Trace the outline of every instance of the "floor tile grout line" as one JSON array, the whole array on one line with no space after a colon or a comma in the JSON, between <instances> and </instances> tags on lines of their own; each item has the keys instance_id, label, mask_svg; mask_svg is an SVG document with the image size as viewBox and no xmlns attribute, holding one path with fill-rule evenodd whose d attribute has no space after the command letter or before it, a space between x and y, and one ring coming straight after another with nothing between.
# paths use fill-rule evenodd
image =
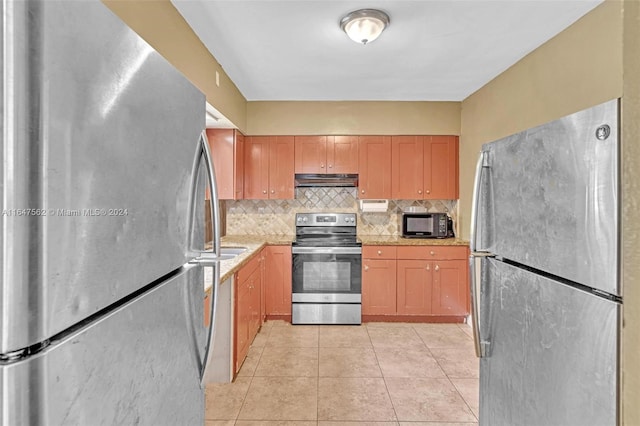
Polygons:
<instances>
[{"instance_id":1,"label":"floor tile grout line","mask_svg":"<svg viewBox=\"0 0 640 426\"><path fill-rule=\"evenodd\" d=\"M255 371L249 376L244 376L249 378L250 380L246 390L243 397L242 403L238 412L235 419L234 424L237 423L240 414L245 405L249 391L255 377ZM256 363L256 371L261 357L262 355L262 351L257 365ZM243 370L241 368L245 365L241 366L240 370ZM264 348L263 346L263 350L264 352ZM236 379L238 378L237 376Z\"/></svg>"},{"instance_id":2,"label":"floor tile grout line","mask_svg":"<svg viewBox=\"0 0 640 426\"><path fill-rule=\"evenodd\" d=\"M258 358L255 369L249 376L244 376L250 378L249 384L243 398L241 406L238 412L234 421L234 426L237 422L240 414L245 405L248 394L254 379L256 377L255 374L258 368L261 359L267 344L269 340L272 328L269 328L267 334L265 343L262 347L260 352L260 356ZM242 370L243 365L239 370ZM237 375L236 379L239 377ZM254 340L255 342L255 337Z\"/></svg>"},{"instance_id":3,"label":"floor tile grout line","mask_svg":"<svg viewBox=\"0 0 640 426\"><path fill-rule=\"evenodd\" d=\"M446 378L453 387L473 416L478 421L479 421L478 417L475 414L469 405L467 401L451 379L452 379L448 373L447 373L438 360L434 355L433 357L434 359L438 365L445 375ZM431 349L428 350L431 352Z\"/></svg>"},{"instance_id":4,"label":"floor tile grout line","mask_svg":"<svg viewBox=\"0 0 640 426\"><path fill-rule=\"evenodd\" d=\"M469 409L471 413L476 420L476 423L479 422L479 418L478 417L467 401L462 395L460 391L450 377L449 379L454 387L458 393L462 398L465 404Z\"/></svg>"},{"instance_id":5,"label":"floor tile grout line","mask_svg":"<svg viewBox=\"0 0 640 426\"><path fill-rule=\"evenodd\" d=\"M316 426L319 422L320 400L320 385L319 387L320 381L320 335L321 331L318 328L318 345L317 349L318 361L317 366L316 389Z\"/></svg>"},{"instance_id":6,"label":"floor tile grout line","mask_svg":"<svg viewBox=\"0 0 640 426\"><path fill-rule=\"evenodd\" d=\"M396 423L399 424L399 420L395 405L391 396L391 394L388 388L387 382L379 362L378 355L376 351L372 341L371 342L375 358L376 358L376 362L380 371L383 382L392 407L395 420ZM371 340L371 336L369 335L369 331L367 327L367 335L368 335L370 340Z\"/></svg>"}]
</instances>

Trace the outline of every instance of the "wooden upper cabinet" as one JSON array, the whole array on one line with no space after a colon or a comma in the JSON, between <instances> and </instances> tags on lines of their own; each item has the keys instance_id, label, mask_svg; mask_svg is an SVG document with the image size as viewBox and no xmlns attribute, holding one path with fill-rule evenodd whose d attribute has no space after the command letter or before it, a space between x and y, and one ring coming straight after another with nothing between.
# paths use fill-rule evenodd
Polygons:
<instances>
[{"instance_id":1,"label":"wooden upper cabinet","mask_svg":"<svg viewBox=\"0 0 640 426\"><path fill-rule=\"evenodd\" d=\"M359 136L359 178L358 197L361 199L387 199L391 198L391 136Z\"/></svg>"},{"instance_id":2,"label":"wooden upper cabinet","mask_svg":"<svg viewBox=\"0 0 640 426\"><path fill-rule=\"evenodd\" d=\"M316 174L327 173L326 152L327 136L295 136L295 173L312 173Z\"/></svg>"},{"instance_id":3,"label":"wooden upper cabinet","mask_svg":"<svg viewBox=\"0 0 640 426\"><path fill-rule=\"evenodd\" d=\"M292 136L252 136L245 139L245 151L244 198L249 199L294 199L294 142Z\"/></svg>"},{"instance_id":4,"label":"wooden upper cabinet","mask_svg":"<svg viewBox=\"0 0 640 426\"><path fill-rule=\"evenodd\" d=\"M269 199L291 199L295 198L294 189L294 139L292 136L277 136L271 138L270 142L269 173Z\"/></svg>"},{"instance_id":5,"label":"wooden upper cabinet","mask_svg":"<svg viewBox=\"0 0 640 426\"><path fill-rule=\"evenodd\" d=\"M459 144L458 136L429 136L425 142L424 151L424 199L459 199L458 143Z\"/></svg>"},{"instance_id":6,"label":"wooden upper cabinet","mask_svg":"<svg viewBox=\"0 0 640 426\"><path fill-rule=\"evenodd\" d=\"M234 165L234 195L235 195L234 199L238 200L244 198L244 154L245 136L241 133L235 130Z\"/></svg>"},{"instance_id":7,"label":"wooden upper cabinet","mask_svg":"<svg viewBox=\"0 0 640 426\"><path fill-rule=\"evenodd\" d=\"M327 136L327 173L350 174L355 174L359 172L358 145L358 136Z\"/></svg>"},{"instance_id":8,"label":"wooden upper cabinet","mask_svg":"<svg viewBox=\"0 0 640 426\"><path fill-rule=\"evenodd\" d=\"M395 199L423 199L424 171L424 154L425 136L392 136L392 179L391 177L392 186L391 196Z\"/></svg>"},{"instance_id":9,"label":"wooden upper cabinet","mask_svg":"<svg viewBox=\"0 0 640 426\"><path fill-rule=\"evenodd\" d=\"M295 173L313 173L318 174L337 173L341 174L354 173L358 173L358 140L357 136L295 136Z\"/></svg>"},{"instance_id":10,"label":"wooden upper cabinet","mask_svg":"<svg viewBox=\"0 0 640 426\"><path fill-rule=\"evenodd\" d=\"M392 198L397 199L458 199L458 136L392 136Z\"/></svg>"},{"instance_id":11,"label":"wooden upper cabinet","mask_svg":"<svg viewBox=\"0 0 640 426\"><path fill-rule=\"evenodd\" d=\"M219 199L243 199L244 154L244 135L235 129L207 129L206 132L210 149L212 154Z\"/></svg>"},{"instance_id":12,"label":"wooden upper cabinet","mask_svg":"<svg viewBox=\"0 0 640 426\"><path fill-rule=\"evenodd\" d=\"M270 137L259 136L255 137L246 137L245 144L245 155L244 194L246 199L269 199L269 157Z\"/></svg>"}]
</instances>

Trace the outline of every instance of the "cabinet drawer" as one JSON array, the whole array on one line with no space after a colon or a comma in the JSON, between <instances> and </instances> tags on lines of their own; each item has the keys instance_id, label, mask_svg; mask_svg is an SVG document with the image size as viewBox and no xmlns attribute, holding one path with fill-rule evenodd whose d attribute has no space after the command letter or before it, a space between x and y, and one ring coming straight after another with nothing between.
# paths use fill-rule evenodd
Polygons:
<instances>
[{"instance_id":1,"label":"cabinet drawer","mask_svg":"<svg viewBox=\"0 0 640 426\"><path fill-rule=\"evenodd\" d=\"M393 246L362 246L362 257L366 259L396 259L396 254L397 248Z\"/></svg>"},{"instance_id":2,"label":"cabinet drawer","mask_svg":"<svg viewBox=\"0 0 640 426\"><path fill-rule=\"evenodd\" d=\"M442 259L446 260L453 259L466 259L468 256L468 246L399 246L397 249L397 259Z\"/></svg>"},{"instance_id":3,"label":"cabinet drawer","mask_svg":"<svg viewBox=\"0 0 640 426\"><path fill-rule=\"evenodd\" d=\"M241 283L247 279L256 269L260 267L260 257L261 257L258 251L249 261L249 262L240 269L237 274L238 280Z\"/></svg>"}]
</instances>

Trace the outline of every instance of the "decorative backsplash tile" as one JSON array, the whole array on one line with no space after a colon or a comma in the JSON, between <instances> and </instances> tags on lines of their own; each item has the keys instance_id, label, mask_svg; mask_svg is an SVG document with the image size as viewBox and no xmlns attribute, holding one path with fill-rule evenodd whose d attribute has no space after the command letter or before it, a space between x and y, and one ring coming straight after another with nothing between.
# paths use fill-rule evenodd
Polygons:
<instances>
[{"instance_id":1,"label":"decorative backsplash tile","mask_svg":"<svg viewBox=\"0 0 640 426\"><path fill-rule=\"evenodd\" d=\"M295 235L295 214L299 212L341 212L356 213L358 217L358 235L382 235L397 236L401 231L401 214L404 209L413 206L425 207L428 212L446 212L451 216L454 222L454 228L457 221L457 200L389 200L389 207L387 212L375 213L360 213L356 195L356 188L297 188L294 200L242 200L226 202L226 235Z\"/></svg>"}]
</instances>

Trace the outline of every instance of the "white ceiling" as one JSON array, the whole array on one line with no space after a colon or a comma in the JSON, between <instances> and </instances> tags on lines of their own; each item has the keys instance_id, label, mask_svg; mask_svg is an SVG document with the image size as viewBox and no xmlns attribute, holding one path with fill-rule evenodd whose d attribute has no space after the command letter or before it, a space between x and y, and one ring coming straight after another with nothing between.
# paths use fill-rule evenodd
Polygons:
<instances>
[{"instance_id":1,"label":"white ceiling","mask_svg":"<svg viewBox=\"0 0 640 426\"><path fill-rule=\"evenodd\" d=\"M351 100L461 101L530 52L551 38L599 4L601 0L271 0L171 0L248 101L267 100ZM339 27L339 20L348 13L361 8L378 8L389 14L391 23L379 39L365 46L352 42Z\"/></svg>"}]
</instances>

